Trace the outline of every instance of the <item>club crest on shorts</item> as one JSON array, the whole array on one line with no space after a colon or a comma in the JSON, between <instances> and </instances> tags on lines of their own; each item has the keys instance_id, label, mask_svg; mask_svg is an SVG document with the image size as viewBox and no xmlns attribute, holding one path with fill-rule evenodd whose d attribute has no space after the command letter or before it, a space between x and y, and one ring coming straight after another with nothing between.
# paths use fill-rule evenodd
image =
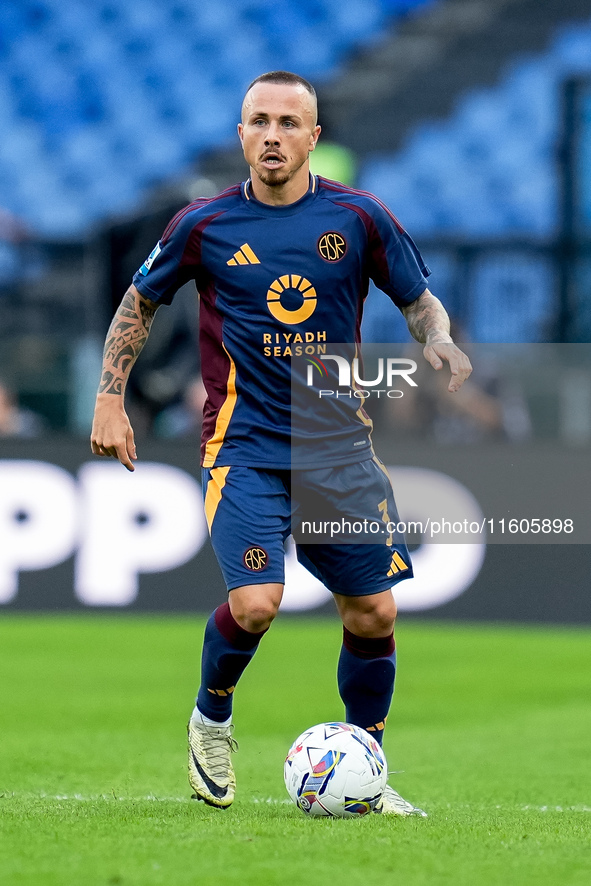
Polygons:
<instances>
[{"instance_id":1,"label":"club crest on shorts","mask_svg":"<svg viewBox=\"0 0 591 886\"><path fill-rule=\"evenodd\" d=\"M319 238L317 246L320 255L326 262L336 262L343 258L347 250L347 243L343 236L338 232L330 231L325 233Z\"/></svg>"},{"instance_id":2,"label":"club crest on shorts","mask_svg":"<svg viewBox=\"0 0 591 886\"><path fill-rule=\"evenodd\" d=\"M257 572L262 571L268 564L268 555L266 551L260 547L256 546L250 546L245 552L243 556L243 561L245 566L252 571Z\"/></svg>"}]
</instances>

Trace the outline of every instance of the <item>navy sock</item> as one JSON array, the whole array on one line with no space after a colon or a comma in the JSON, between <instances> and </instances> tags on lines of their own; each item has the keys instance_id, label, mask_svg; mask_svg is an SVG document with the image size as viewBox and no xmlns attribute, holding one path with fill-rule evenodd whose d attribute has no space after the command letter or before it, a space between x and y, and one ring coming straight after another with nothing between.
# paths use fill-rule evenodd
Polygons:
<instances>
[{"instance_id":1,"label":"navy sock","mask_svg":"<svg viewBox=\"0 0 591 886\"><path fill-rule=\"evenodd\" d=\"M196 702L201 714L213 720L222 722L231 716L233 692L240 677L252 658L265 631L254 633L244 630L235 620L231 614L229 604L225 603L217 608L208 621L205 632L202 656L201 684Z\"/></svg>"},{"instance_id":2,"label":"navy sock","mask_svg":"<svg viewBox=\"0 0 591 886\"><path fill-rule=\"evenodd\" d=\"M346 721L367 730L381 745L386 720L393 694L396 669L396 656L394 634L384 638L362 638L343 628L343 641L338 667L338 684L341 697L345 705Z\"/></svg>"}]
</instances>

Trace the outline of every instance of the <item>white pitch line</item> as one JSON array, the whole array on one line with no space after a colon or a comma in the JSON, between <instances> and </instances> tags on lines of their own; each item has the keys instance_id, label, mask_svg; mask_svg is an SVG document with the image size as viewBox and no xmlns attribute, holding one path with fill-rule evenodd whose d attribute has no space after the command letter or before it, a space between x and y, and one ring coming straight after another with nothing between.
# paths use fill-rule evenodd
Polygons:
<instances>
[{"instance_id":1,"label":"white pitch line","mask_svg":"<svg viewBox=\"0 0 591 886\"><path fill-rule=\"evenodd\" d=\"M190 797L158 797L154 794L148 794L142 797L131 797L119 796L115 793L107 794L97 794L89 796L82 794L37 794L15 791L2 791L0 795L0 800L14 799L39 800L75 800L81 803L95 803L100 800L115 800L119 803L191 803ZM274 797L251 797L250 802L255 804L276 805L291 804L291 800L279 800Z\"/></svg>"},{"instance_id":2,"label":"white pitch line","mask_svg":"<svg viewBox=\"0 0 591 886\"><path fill-rule=\"evenodd\" d=\"M0 800L7 799L37 799L41 800L91 802L104 801L131 802L186 803L192 802L188 796L177 797L149 795L139 796L119 796L114 793L87 796L79 793L69 794L54 794L5 791L0 793ZM494 809L508 811L558 812L563 813L591 813L591 806L581 804L570 806L525 804L521 806L495 805ZM251 797L250 802L254 805L293 805L289 798L281 799L270 797L263 798ZM456 804L456 808L461 809L475 808L472 804ZM486 811L486 807L476 807L476 810ZM449 809L453 809L454 805L447 804Z\"/></svg>"},{"instance_id":3,"label":"white pitch line","mask_svg":"<svg viewBox=\"0 0 591 886\"><path fill-rule=\"evenodd\" d=\"M250 799L253 804L284 805L291 805L292 801L286 798L282 799L273 798L269 797L264 799L255 797Z\"/></svg>"},{"instance_id":4,"label":"white pitch line","mask_svg":"<svg viewBox=\"0 0 591 886\"><path fill-rule=\"evenodd\" d=\"M104 800L123 802L187 802L188 797L173 797L149 795L139 797L121 796L111 793L87 796L78 793L72 794L59 794L33 793L7 791L0 793L0 800L9 798L36 799L62 801L94 802Z\"/></svg>"},{"instance_id":5,"label":"white pitch line","mask_svg":"<svg viewBox=\"0 0 591 886\"><path fill-rule=\"evenodd\" d=\"M591 812L591 807L584 805L578 805L566 807L549 805L537 806L525 805L520 808L524 811L533 810L531 811L550 812L584 812L586 813Z\"/></svg>"}]
</instances>

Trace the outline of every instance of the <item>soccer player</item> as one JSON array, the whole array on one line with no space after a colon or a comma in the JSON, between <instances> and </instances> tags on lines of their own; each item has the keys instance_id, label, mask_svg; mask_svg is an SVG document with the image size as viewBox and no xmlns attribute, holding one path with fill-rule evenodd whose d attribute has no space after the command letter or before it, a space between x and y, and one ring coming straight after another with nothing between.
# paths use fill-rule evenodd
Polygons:
<instances>
[{"instance_id":1,"label":"soccer player","mask_svg":"<svg viewBox=\"0 0 591 886\"><path fill-rule=\"evenodd\" d=\"M348 424L333 435L311 433L306 457L298 463L291 444L290 356L301 353L322 353L326 342L356 342L370 277L401 308L414 339L425 344L424 356L436 371L450 364L449 392L457 391L471 371L469 360L452 342L446 310L427 288L427 270L413 242L390 211L372 195L309 174L309 156L320 136L315 92L310 82L283 70L260 75L246 91L238 131L251 177L213 198L196 200L175 216L126 293L109 329L91 439L94 454L115 457L131 472L136 455L133 431L123 405L128 375L147 338L157 307L169 303L181 285L193 279L200 294L200 341L202 372L207 394L203 420L202 455L205 510L214 549L228 587L229 601L219 606L207 622L202 655L201 684L189 725L189 780L195 796L216 807L228 807L234 799L232 701L235 687L278 611L284 586L284 546L298 502L308 494L350 518L353 514L387 522L397 514L389 479L372 451L368 421L361 410L351 412ZM381 743L393 691L396 666L394 584L413 575L405 540L389 536L380 544L298 544L298 559L332 591L343 626L343 642L338 665L338 683L347 721L366 729ZM374 811L401 815L425 815L390 787Z\"/></svg>"}]
</instances>

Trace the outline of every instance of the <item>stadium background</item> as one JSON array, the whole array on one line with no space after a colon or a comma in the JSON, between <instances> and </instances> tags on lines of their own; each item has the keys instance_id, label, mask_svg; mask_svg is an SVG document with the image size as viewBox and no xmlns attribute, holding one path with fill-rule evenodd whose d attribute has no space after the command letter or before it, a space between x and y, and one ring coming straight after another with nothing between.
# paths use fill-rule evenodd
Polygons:
<instances>
[{"instance_id":1,"label":"stadium background","mask_svg":"<svg viewBox=\"0 0 591 886\"><path fill-rule=\"evenodd\" d=\"M212 194L245 174L234 130L244 86L261 71L281 67L296 70L317 83L324 131L321 149L312 158L315 170L372 191L389 204L417 240L433 272L431 287L449 308L459 341L518 343L587 343L591 326L591 24L586 2L434 0L308 0L304 3L214 2L51 2L13 0L0 9L0 211L0 382L20 413L19 424L0 436L0 462L6 470L17 459L63 467L64 489L83 463L105 330L132 274L151 250L170 216L195 195ZM171 309L160 312L149 343L133 372L128 399L141 453L198 479L196 456L199 363L195 343L196 312L193 294L183 291ZM490 548L483 564L454 601L424 607L423 614L447 617L588 621L588 545L566 548ZM4 536L2 605L7 609L55 609L88 607L74 586L75 552L82 542L58 540L44 556L37 541L44 533L42 509L24 491L33 480L21 483L22 496L0 490ZM583 460L591 443L591 390L586 357L565 376L541 364L521 377L519 396L530 432L481 435L475 442L546 454L540 470L552 474L565 459ZM173 567L143 563L137 594L111 598L118 607L207 611L224 592L206 540L196 556L180 555ZM371 292L363 324L365 341L407 342L404 321L382 293ZM383 432L378 451L389 465L433 466L428 436L420 430L401 444ZM65 491L45 493L45 511L59 513ZM126 516L132 528L150 524L146 507ZM109 606L109 589L95 595L95 607ZM458 430L452 445L467 446L471 437ZM561 611L541 603L559 596ZM505 577L499 591L498 563Z\"/></svg>"},{"instance_id":2,"label":"stadium background","mask_svg":"<svg viewBox=\"0 0 591 886\"><path fill-rule=\"evenodd\" d=\"M199 501L197 447L200 388L194 295L185 291L159 315L132 377L128 400L142 461L136 475L89 455L88 436L104 335L115 306L172 214L196 195L213 193L245 175L234 129L244 88L255 75L274 68L294 69L318 85L324 148L313 156L316 171L376 192L409 228L433 271L432 286L452 314L458 340L498 344L491 360L475 359L474 381L493 424L440 411L435 397L403 427L384 407L376 413L376 449L396 474L397 487L442 483L485 513L510 493L507 516L540 516L538 503L575 513L588 534L591 430L591 9L585 0L176 0L2 0L0 15L0 880L8 886L167 886L326 883L404 882L410 886L585 885L590 881L589 543L419 546L415 558L431 556L430 580L405 600L397 625L399 676L384 745L397 790L429 811L428 820L309 821L285 801L281 764L294 737L314 722L343 717L334 674L341 633L325 596L291 569L290 611L273 626L236 693L238 796L233 808L222 816L187 800L183 728L198 681L198 651L206 614L225 594L205 533ZM385 297L375 290L368 301L364 331L366 341L408 342L403 322Z\"/></svg>"}]
</instances>

